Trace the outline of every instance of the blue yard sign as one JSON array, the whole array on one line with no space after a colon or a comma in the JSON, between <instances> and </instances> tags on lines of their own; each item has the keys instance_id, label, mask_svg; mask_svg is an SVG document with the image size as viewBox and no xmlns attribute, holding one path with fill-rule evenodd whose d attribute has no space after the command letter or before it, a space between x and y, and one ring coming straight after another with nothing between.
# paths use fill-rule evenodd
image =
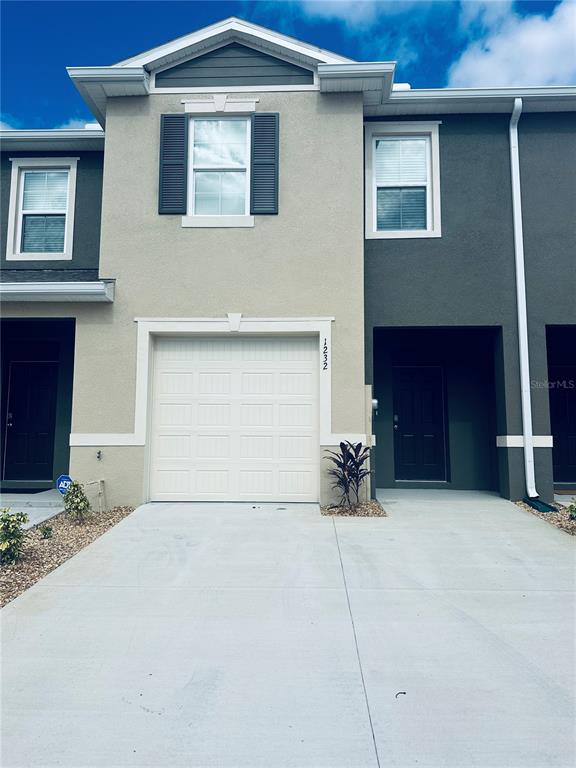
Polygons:
<instances>
[{"instance_id":1,"label":"blue yard sign","mask_svg":"<svg viewBox=\"0 0 576 768\"><path fill-rule=\"evenodd\" d=\"M71 477L67 475L62 475L58 477L56 483L56 487L59 492L63 495L67 492L72 481Z\"/></svg>"}]
</instances>

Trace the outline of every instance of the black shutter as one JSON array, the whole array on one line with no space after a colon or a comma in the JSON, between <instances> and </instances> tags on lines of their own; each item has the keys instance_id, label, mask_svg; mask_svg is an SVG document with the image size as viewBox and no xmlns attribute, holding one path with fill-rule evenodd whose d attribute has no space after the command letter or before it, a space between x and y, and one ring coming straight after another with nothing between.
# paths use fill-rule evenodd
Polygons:
<instances>
[{"instance_id":1,"label":"black shutter","mask_svg":"<svg viewBox=\"0 0 576 768\"><path fill-rule=\"evenodd\" d=\"M185 114L162 114L161 119L160 138L159 197L158 214L187 214L187 156L188 130L189 116Z\"/></svg>"},{"instance_id":2,"label":"black shutter","mask_svg":"<svg viewBox=\"0 0 576 768\"><path fill-rule=\"evenodd\" d=\"M252 117L251 164L251 214L255 215L270 214L278 214L279 138L279 113L255 113Z\"/></svg>"}]
</instances>

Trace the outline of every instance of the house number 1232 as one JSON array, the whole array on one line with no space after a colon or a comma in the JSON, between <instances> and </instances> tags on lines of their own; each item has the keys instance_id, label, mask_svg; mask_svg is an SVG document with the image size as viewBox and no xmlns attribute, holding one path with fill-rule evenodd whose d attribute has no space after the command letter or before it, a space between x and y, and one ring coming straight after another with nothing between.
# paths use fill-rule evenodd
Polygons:
<instances>
[{"instance_id":1,"label":"house number 1232","mask_svg":"<svg viewBox=\"0 0 576 768\"><path fill-rule=\"evenodd\" d=\"M325 337L323 344L323 370L327 370L328 368L328 349L327 340Z\"/></svg>"}]
</instances>

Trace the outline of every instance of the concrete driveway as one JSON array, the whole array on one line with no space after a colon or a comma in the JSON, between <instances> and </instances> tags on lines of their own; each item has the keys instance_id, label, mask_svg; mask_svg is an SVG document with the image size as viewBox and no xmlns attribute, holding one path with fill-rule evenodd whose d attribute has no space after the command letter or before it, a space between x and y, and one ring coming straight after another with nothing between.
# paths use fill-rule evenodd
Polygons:
<instances>
[{"instance_id":1,"label":"concrete driveway","mask_svg":"<svg viewBox=\"0 0 576 768\"><path fill-rule=\"evenodd\" d=\"M428 768L542 768L574 765L574 549L570 537L498 497L478 493L383 492L388 519L333 519L321 517L314 506L151 504L143 507L3 610L3 768L26 766L196 768L366 768L390 766Z\"/></svg>"}]
</instances>

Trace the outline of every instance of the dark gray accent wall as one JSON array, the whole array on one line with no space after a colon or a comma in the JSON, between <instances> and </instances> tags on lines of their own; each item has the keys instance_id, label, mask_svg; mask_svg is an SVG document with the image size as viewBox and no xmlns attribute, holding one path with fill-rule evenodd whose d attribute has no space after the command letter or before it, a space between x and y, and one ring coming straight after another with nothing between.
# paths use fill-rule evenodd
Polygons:
<instances>
[{"instance_id":1,"label":"dark gray accent wall","mask_svg":"<svg viewBox=\"0 0 576 768\"><path fill-rule=\"evenodd\" d=\"M231 43L208 53L182 63L156 74L156 86L162 88L212 87L217 86L300 85L313 83L313 72L299 66L237 43Z\"/></svg>"},{"instance_id":2,"label":"dark gray accent wall","mask_svg":"<svg viewBox=\"0 0 576 768\"><path fill-rule=\"evenodd\" d=\"M495 442L497 418L495 376L495 343L499 334L496 329L423 328L419 329L377 329L374 333L374 393L379 405L374 421L376 440L376 472L379 487L423 487L423 482L395 481L393 414L393 365L433 365L442 367L445 388L445 405L448 482L426 482L424 487L494 490L498 489L497 451Z\"/></svg>"},{"instance_id":3,"label":"dark gray accent wall","mask_svg":"<svg viewBox=\"0 0 576 768\"><path fill-rule=\"evenodd\" d=\"M0 161L0 266L2 273L2 279L39 281L70 280L91 280L98 276L100 237L103 165L103 152L90 152L3 152ZM11 167L10 157L78 157L73 245L73 256L72 260L52 261L6 261L6 240L10 193Z\"/></svg>"},{"instance_id":4,"label":"dark gray accent wall","mask_svg":"<svg viewBox=\"0 0 576 768\"><path fill-rule=\"evenodd\" d=\"M435 118L443 121L439 128L440 146L440 172L442 237L438 238L404 239L377 239L365 241L366 366L368 382L372 381L372 331L376 327L445 326L503 326L502 349L507 371L505 414L506 428L517 434L521 431L520 403L512 396L518 385L518 365L514 253L508 134L508 116L450 115Z\"/></svg>"},{"instance_id":5,"label":"dark gray accent wall","mask_svg":"<svg viewBox=\"0 0 576 768\"><path fill-rule=\"evenodd\" d=\"M441 200L442 208L442 237L434 239L365 240L366 379L371 384L374 358L373 335L375 328L439 326L495 326L501 330L496 343L495 369L497 434L520 435L522 431L519 370L514 250L508 130L510 115L439 115ZM576 164L576 115L572 113L522 114L519 126L520 157L529 326L531 374L532 381L547 380L546 325L576 324L576 184L573 177ZM515 499L525 494L521 449L498 449L500 490ZM549 409L547 389L532 387L534 433L540 435L550 434ZM553 493L551 449L536 449L537 486L541 496L550 499Z\"/></svg>"},{"instance_id":6,"label":"dark gray accent wall","mask_svg":"<svg viewBox=\"0 0 576 768\"><path fill-rule=\"evenodd\" d=\"M542 384L547 379L546 326L576 325L576 113L560 114L527 114L522 117L519 126L519 142L523 213L524 240L531 360L531 377L535 384L532 389L534 408L534 428L538 434L549 434L550 428L547 390ZM570 351L576 365L576 347Z\"/></svg>"}]
</instances>

